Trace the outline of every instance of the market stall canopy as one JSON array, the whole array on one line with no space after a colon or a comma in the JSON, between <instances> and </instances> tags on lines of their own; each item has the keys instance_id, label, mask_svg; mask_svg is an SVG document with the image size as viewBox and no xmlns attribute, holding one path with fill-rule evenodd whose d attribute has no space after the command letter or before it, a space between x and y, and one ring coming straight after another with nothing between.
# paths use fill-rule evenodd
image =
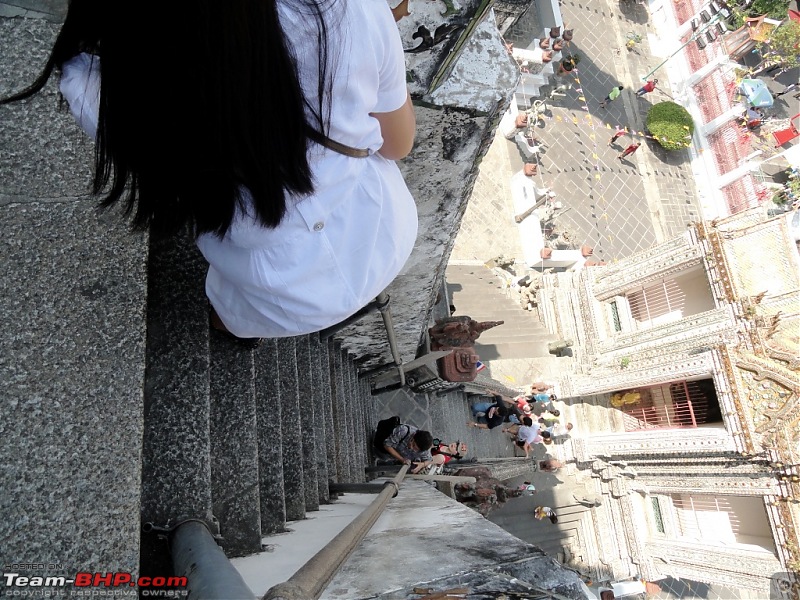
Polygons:
<instances>
[{"instance_id":1,"label":"market stall canopy","mask_svg":"<svg viewBox=\"0 0 800 600\"><path fill-rule=\"evenodd\" d=\"M774 100L771 94L763 81L755 79L743 79L740 86L742 92L746 97L750 105L754 107L761 108L769 107L773 106Z\"/></svg>"}]
</instances>

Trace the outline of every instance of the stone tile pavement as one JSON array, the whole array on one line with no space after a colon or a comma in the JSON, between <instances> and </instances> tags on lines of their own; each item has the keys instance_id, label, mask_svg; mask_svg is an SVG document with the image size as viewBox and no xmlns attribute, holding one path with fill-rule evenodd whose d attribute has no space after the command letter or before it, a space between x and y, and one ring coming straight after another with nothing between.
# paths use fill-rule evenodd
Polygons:
<instances>
[{"instance_id":1,"label":"stone tile pavement","mask_svg":"<svg viewBox=\"0 0 800 600\"><path fill-rule=\"evenodd\" d=\"M637 136L625 136L620 146L609 148L607 144L616 126L643 133L646 113L652 103L670 98L660 90L640 99L633 94L644 83L642 78L662 60L650 55L647 40L649 26L646 6L628 0L587 2L563 0L561 9L566 27L574 29L574 37L568 51L582 56L576 73L552 77L553 83L571 85L566 97L549 102L549 109L538 125L537 136L547 145L540 159L539 182L553 188L568 209L555 219L558 227L569 232L575 242L594 246L596 258L608 261L622 258L682 232L688 223L699 218L699 204L686 152L668 153L651 140L645 140L638 152L622 162L617 159L619 152ZM527 47L543 32L531 9L505 35L518 47ZM497 187L502 188L498 180L521 168L522 158L513 143L498 138L497 143L507 145L508 161L493 158L486 167L509 165L511 172L490 174ZM498 236L494 230L490 245L479 257L485 260L498 253L495 240L502 239L502 247L510 247L509 234ZM476 206L466 214L462 231L475 233L471 219L485 215L485 209ZM622 96L603 109L598 104L615 85L625 86ZM479 242L457 240L458 258L466 256L466 246L471 245L473 255L479 251ZM628 31L642 36L642 42L629 51L624 48ZM670 90L664 71L658 69L659 89ZM475 195L471 203L482 199Z\"/></svg>"}]
</instances>

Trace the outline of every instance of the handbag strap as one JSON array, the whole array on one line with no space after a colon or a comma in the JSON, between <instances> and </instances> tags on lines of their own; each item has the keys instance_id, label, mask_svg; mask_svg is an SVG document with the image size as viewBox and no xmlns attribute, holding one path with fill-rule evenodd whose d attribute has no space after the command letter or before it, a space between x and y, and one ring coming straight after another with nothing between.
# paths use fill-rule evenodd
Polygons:
<instances>
[{"instance_id":1,"label":"handbag strap","mask_svg":"<svg viewBox=\"0 0 800 600\"><path fill-rule=\"evenodd\" d=\"M310 139L320 145L340 154L350 157L357 158L367 158L370 154L369 150L365 149L354 148L331 139L314 129L310 127L307 130L307 134Z\"/></svg>"}]
</instances>

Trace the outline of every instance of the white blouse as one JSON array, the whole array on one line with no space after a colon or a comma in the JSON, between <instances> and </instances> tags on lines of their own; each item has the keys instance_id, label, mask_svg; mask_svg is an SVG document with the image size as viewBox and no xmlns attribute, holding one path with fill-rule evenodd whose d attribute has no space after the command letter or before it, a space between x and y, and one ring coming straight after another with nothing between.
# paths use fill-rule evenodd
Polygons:
<instances>
[{"instance_id":1,"label":"white blouse","mask_svg":"<svg viewBox=\"0 0 800 600\"><path fill-rule=\"evenodd\" d=\"M368 113L394 111L406 101L405 65L399 33L385 0L339 0L326 12L326 22L332 23L328 45L336 59L329 136L340 143L372 151L368 158L350 158L313 144L310 156L316 191L310 196L289 198L287 214L276 229L262 227L249 214L239 213L223 240L211 234L200 235L196 243L210 265L206 283L206 294L228 330L240 337L287 337L321 330L351 316L390 284L410 256L417 234L417 208L396 165L376 153L382 144L379 122ZM96 133L99 98L99 60L81 54L64 64L60 89L82 127L93 137ZM281 23L298 61L303 88L313 106L317 77L316 31L306 15L300 15L281 4Z\"/></svg>"}]
</instances>

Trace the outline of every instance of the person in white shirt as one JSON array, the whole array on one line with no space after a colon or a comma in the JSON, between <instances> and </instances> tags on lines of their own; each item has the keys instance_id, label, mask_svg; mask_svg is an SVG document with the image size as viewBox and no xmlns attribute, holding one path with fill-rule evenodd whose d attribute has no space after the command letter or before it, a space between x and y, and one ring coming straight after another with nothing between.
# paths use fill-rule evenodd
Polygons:
<instances>
[{"instance_id":1,"label":"person in white shirt","mask_svg":"<svg viewBox=\"0 0 800 600\"><path fill-rule=\"evenodd\" d=\"M523 449L525 453L525 457L528 458L532 444L542 442L543 438L539 435L540 427L539 423L533 423L532 419L525 416L522 420L522 425L513 425L502 430L504 433L508 433L514 438L516 446Z\"/></svg>"},{"instance_id":2,"label":"person in white shirt","mask_svg":"<svg viewBox=\"0 0 800 600\"><path fill-rule=\"evenodd\" d=\"M574 427L572 423L561 424L558 418L547 418L543 417L538 419L538 422L543 429L542 430L549 433L552 438L563 437L569 435Z\"/></svg>"},{"instance_id":3,"label":"person in white shirt","mask_svg":"<svg viewBox=\"0 0 800 600\"><path fill-rule=\"evenodd\" d=\"M148 229L153 236L189 232L210 264L205 291L214 310L210 324L239 338L286 337L322 330L352 315L383 291L399 273L413 249L417 231L416 206L395 163L411 151L416 123L405 80L405 61L399 33L386 0L239 0L232 2L197 0L188 12L182 4L118 0L110 4L73 0L44 71L28 89L0 101L7 104L39 92L55 69L61 72L60 90L76 118L97 145L94 188L105 206L121 203L137 229Z\"/></svg>"}]
</instances>

